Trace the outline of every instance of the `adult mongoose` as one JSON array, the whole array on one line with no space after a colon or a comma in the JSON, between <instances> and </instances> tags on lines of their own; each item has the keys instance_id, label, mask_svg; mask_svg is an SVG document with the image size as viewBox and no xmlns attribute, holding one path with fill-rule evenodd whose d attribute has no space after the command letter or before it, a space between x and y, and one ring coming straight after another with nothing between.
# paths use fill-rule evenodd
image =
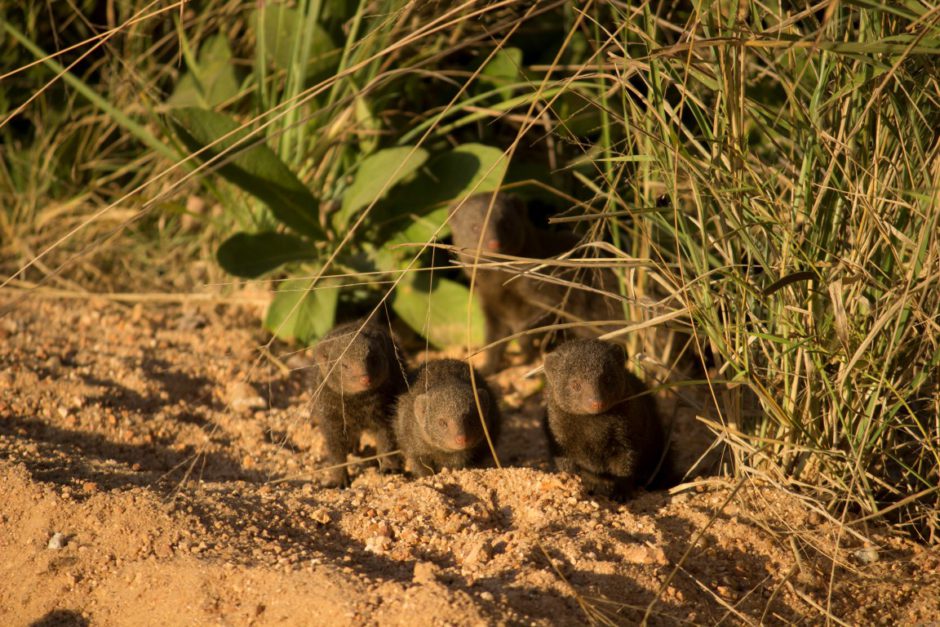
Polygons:
<instances>
[{"instance_id":1,"label":"adult mongoose","mask_svg":"<svg viewBox=\"0 0 940 627\"><path fill-rule=\"evenodd\" d=\"M532 273L521 272L536 267L534 262L525 267L477 267L474 283L485 317L487 344L493 344L506 337L557 321L561 322L611 320L624 317L622 305L608 294L617 292L617 279L611 270L600 268L557 268L547 265ZM552 231L540 229L531 223L522 204L504 193L469 196L449 217L453 240L465 273L470 277L477 259L505 262L507 256L538 260L549 260L572 250L579 243L579 237L571 231ZM505 350L505 343L497 343L487 353L482 370L490 373L498 368ZM535 357L534 341L542 335L525 334L518 337L526 361ZM568 335L590 336L600 334L594 327L570 328Z\"/></svg>"}]
</instances>

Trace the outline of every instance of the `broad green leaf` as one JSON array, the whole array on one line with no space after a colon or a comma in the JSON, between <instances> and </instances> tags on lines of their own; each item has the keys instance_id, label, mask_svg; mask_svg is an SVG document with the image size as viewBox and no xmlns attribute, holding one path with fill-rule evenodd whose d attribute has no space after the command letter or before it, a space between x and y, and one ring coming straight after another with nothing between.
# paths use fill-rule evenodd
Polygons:
<instances>
[{"instance_id":1,"label":"broad green leaf","mask_svg":"<svg viewBox=\"0 0 940 627\"><path fill-rule=\"evenodd\" d=\"M493 191L499 188L502 182L509 162L507 157L500 148L480 144L473 143L462 145L443 155L430 166L432 174L438 182L438 187L447 194L446 199L451 200L469 194L476 194Z\"/></svg>"},{"instance_id":2,"label":"broad green leaf","mask_svg":"<svg viewBox=\"0 0 940 627\"><path fill-rule=\"evenodd\" d=\"M392 307L399 317L418 333L427 338L431 344L439 348L467 344L467 306L471 306L471 325L470 346L482 346L485 340L484 317L477 298L470 301L468 288L457 282L441 278L432 280L427 272L420 272L404 279L396 289Z\"/></svg>"},{"instance_id":3,"label":"broad green leaf","mask_svg":"<svg viewBox=\"0 0 940 627\"><path fill-rule=\"evenodd\" d=\"M387 245L391 246L409 243L425 243L431 241L435 236L440 239L450 235L450 226L446 223L450 208L442 207L424 215L414 216L405 228L395 233L389 238Z\"/></svg>"},{"instance_id":4,"label":"broad green leaf","mask_svg":"<svg viewBox=\"0 0 940 627\"><path fill-rule=\"evenodd\" d=\"M465 144L431 160L413 181L401 185L391 194L387 204L408 222L400 226L390 239L399 242L426 241L445 215L440 212L440 204L451 202L466 195L492 192L500 187L506 172L508 160L500 149L480 144ZM415 215L425 220L408 234L401 233L412 228ZM442 231L441 236L446 235L446 231Z\"/></svg>"},{"instance_id":5,"label":"broad green leaf","mask_svg":"<svg viewBox=\"0 0 940 627\"><path fill-rule=\"evenodd\" d=\"M218 262L228 273L245 278L255 278L288 262L295 261L311 261L317 256L311 243L291 235L277 232L266 232L251 234L241 232L233 235L220 246L216 254Z\"/></svg>"},{"instance_id":6,"label":"broad green leaf","mask_svg":"<svg viewBox=\"0 0 940 627\"><path fill-rule=\"evenodd\" d=\"M316 16L311 15L305 16L296 9L281 5L266 4L264 8L254 11L251 17L252 28L257 33L260 25L264 28L263 38L265 49L265 56L274 62L277 67L285 71L291 71L294 66L295 46L303 35L304 29L308 27L307 20L315 20ZM332 70L339 62L339 50L329 33L318 23L310 25L314 34L307 50L296 50L297 60L304 71L304 76L309 78Z\"/></svg>"},{"instance_id":7,"label":"broad green leaf","mask_svg":"<svg viewBox=\"0 0 940 627\"><path fill-rule=\"evenodd\" d=\"M517 48L504 48L499 51L483 69L480 75L480 82L489 84L498 88L499 100L503 100L511 96L513 89L511 85L519 81L522 62L522 51Z\"/></svg>"},{"instance_id":8,"label":"broad green leaf","mask_svg":"<svg viewBox=\"0 0 940 627\"><path fill-rule=\"evenodd\" d=\"M306 345L313 343L330 330L334 324L336 305L339 293L338 286L321 281L311 290L313 279L291 279L281 283L277 292L268 309L265 321L265 328L280 338L286 340L294 339Z\"/></svg>"},{"instance_id":9,"label":"broad green leaf","mask_svg":"<svg viewBox=\"0 0 940 627\"><path fill-rule=\"evenodd\" d=\"M450 207L442 207L423 215L412 214L400 217L395 223L404 226L397 230L392 230L390 235L383 233L384 237L380 237L384 243L376 247L369 246L370 258L377 269L388 272L397 271L408 267L410 261L421 249L416 245L429 242L436 236L440 240L450 234L450 227L446 222ZM446 260L447 256L446 252L439 252L437 259Z\"/></svg>"},{"instance_id":10,"label":"broad green leaf","mask_svg":"<svg viewBox=\"0 0 940 627\"><path fill-rule=\"evenodd\" d=\"M237 96L240 87L231 58L231 51L226 37L217 35L206 40L201 48L196 62L191 54L186 55L188 72L181 77L167 103L174 107L197 106L211 108Z\"/></svg>"},{"instance_id":11,"label":"broad green leaf","mask_svg":"<svg viewBox=\"0 0 940 627\"><path fill-rule=\"evenodd\" d=\"M166 104L172 107L188 107L193 106L206 107L207 104L197 81L191 72L187 72L180 77L174 88L172 93L166 102Z\"/></svg>"},{"instance_id":12,"label":"broad green leaf","mask_svg":"<svg viewBox=\"0 0 940 627\"><path fill-rule=\"evenodd\" d=\"M341 232L345 230L355 213L388 193L393 186L413 173L427 160L428 155L425 150L408 146L402 146L381 150L365 158L357 170L353 181L344 196L341 208L333 217L334 227Z\"/></svg>"},{"instance_id":13,"label":"broad green leaf","mask_svg":"<svg viewBox=\"0 0 940 627\"><path fill-rule=\"evenodd\" d=\"M199 78L204 96L209 107L214 107L233 98L239 93L240 85L236 75L228 40L224 35L216 35L204 43L199 54Z\"/></svg>"},{"instance_id":14,"label":"broad green leaf","mask_svg":"<svg viewBox=\"0 0 940 627\"><path fill-rule=\"evenodd\" d=\"M224 163L215 170L232 183L266 203L276 218L299 233L318 239L324 235L317 219L318 203L308 189L263 141L258 144L255 138L248 139L249 130L237 130L240 124L225 115L202 109L188 107L175 111L171 118L182 140L190 150L197 151L232 132L227 138L217 143L201 154L201 159L207 160L225 152L225 156L215 163Z\"/></svg>"}]
</instances>

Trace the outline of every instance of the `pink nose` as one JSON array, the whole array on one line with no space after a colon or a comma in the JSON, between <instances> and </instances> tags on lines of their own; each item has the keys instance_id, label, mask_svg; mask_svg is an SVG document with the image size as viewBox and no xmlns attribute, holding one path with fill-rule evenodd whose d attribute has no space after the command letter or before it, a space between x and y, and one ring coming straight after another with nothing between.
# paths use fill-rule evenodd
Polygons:
<instances>
[{"instance_id":1,"label":"pink nose","mask_svg":"<svg viewBox=\"0 0 940 627\"><path fill-rule=\"evenodd\" d=\"M486 242L486 246L488 250L493 251L498 251L500 248L500 241L495 239L491 239Z\"/></svg>"},{"instance_id":2,"label":"pink nose","mask_svg":"<svg viewBox=\"0 0 940 627\"><path fill-rule=\"evenodd\" d=\"M458 435L454 437L454 442L456 446L463 447L467 445L467 435Z\"/></svg>"},{"instance_id":3,"label":"pink nose","mask_svg":"<svg viewBox=\"0 0 940 627\"><path fill-rule=\"evenodd\" d=\"M604 406L603 402L598 400L594 400L589 402L589 406L592 411L598 411L602 410Z\"/></svg>"},{"instance_id":4,"label":"pink nose","mask_svg":"<svg viewBox=\"0 0 940 627\"><path fill-rule=\"evenodd\" d=\"M362 385L366 386L370 385L371 381L371 380L370 376L366 375L362 375L364 376L360 376L360 381Z\"/></svg>"}]
</instances>

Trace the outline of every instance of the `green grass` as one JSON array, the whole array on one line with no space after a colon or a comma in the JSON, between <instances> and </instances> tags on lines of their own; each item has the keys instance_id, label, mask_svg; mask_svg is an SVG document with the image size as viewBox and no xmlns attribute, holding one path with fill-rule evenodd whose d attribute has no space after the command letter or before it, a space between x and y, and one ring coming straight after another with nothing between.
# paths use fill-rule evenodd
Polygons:
<instances>
[{"instance_id":1,"label":"green grass","mask_svg":"<svg viewBox=\"0 0 940 627\"><path fill-rule=\"evenodd\" d=\"M940 506L940 223L940 13L923 2L842 2L782 9L778 3L538 3L527 13L511 2L452 5L446 14L405 3L375 5L324 1L299 2L296 35L283 47L252 25L254 5L218 1L170 11L122 27L98 50L90 38L99 29L63 5L53 26L44 10L6 9L4 67L25 68L0 80L0 137L0 215L6 276L43 254L49 255L17 278L90 290L130 289L117 274L154 289L180 290L228 279L207 259L234 231L281 228L263 203L214 171L231 155L203 164L187 155L166 121L185 75L198 79L180 99L227 114L272 149L312 192L318 204L312 209L326 230L314 266L290 266L275 276L338 276L373 287L343 293L373 303L402 272L385 274L373 245L390 205L383 193L371 198L352 231L330 225L366 156L394 146L413 146L437 155L472 141L500 147L512 158L504 180L525 197L572 217L589 239L610 242L639 264L618 258L631 326L677 309L667 322L629 334L632 348L668 365L672 357L660 349L665 326L691 334L691 352L708 351L716 362L705 393L720 400L716 431L732 446L729 472L766 479L815 495L848 521L887 514L893 524L937 542ZM138 0L127 4L108 26L117 27L147 6ZM206 200L206 210L186 212L187 195ZM321 29L332 37L335 48L316 48ZM42 56L69 44L82 45L52 60ZM401 260L430 263L427 251Z\"/></svg>"}]
</instances>

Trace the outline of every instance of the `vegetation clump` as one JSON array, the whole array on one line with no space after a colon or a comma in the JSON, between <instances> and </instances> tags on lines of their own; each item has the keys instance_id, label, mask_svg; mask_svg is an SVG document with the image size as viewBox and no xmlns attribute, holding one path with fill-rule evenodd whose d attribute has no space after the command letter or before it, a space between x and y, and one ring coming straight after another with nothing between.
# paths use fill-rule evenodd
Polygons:
<instances>
[{"instance_id":1,"label":"vegetation clump","mask_svg":"<svg viewBox=\"0 0 940 627\"><path fill-rule=\"evenodd\" d=\"M478 348L485 343L483 312L463 275L448 262L449 207L474 194L503 191L522 198L532 221L547 229L571 228L617 281L604 289L626 309L619 336L627 342L634 372L688 401L691 386L702 389L703 417L729 450L725 473L761 479L813 496L844 520L888 519L929 542L940 540L940 240L940 89L936 71L940 29L929 3L847 2L809 6L739 2L734 7L688 3L460 3L452 5L358 2L240 3L220 0L189 6L82 1L66 3L23 3L1 9L0 81L0 226L4 287L71 295L105 291L129 300L159 290L165 299L206 298L196 286L228 284L208 296L223 299L250 282L273 289L265 324L277 337L307 345L321 339L341 316L388 306L401 322L433 346ZM702 362L703 381L678 380L671 371L687 354ZM568 263L545 254L545 269Z\"/></svg>"}]
</instances>

